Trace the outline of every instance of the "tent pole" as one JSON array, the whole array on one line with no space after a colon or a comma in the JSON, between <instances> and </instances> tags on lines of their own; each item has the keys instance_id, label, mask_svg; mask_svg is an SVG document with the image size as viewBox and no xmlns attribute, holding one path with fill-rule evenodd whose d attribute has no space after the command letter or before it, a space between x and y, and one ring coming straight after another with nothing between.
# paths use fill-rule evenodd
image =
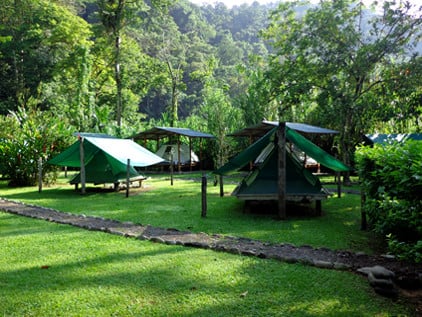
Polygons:
<instances>
[{"instance_id":1,"label":"tent pole","mask_svg":"<svg viewBox=\"0 0 422 317\"><path fill-rule=\"evenodd\" d=\"M286 219L286 132L285 130L286 126L285 122L279 122L279 126L277 131L278 159L278 215L280 219Z\"/></svg>"},{"instance_id":2,"label":"tent pole","mask_svg":"<svg viewBox=\"0 0 422 317\"><path fill-rule=\"evenodd\" d=\"M83 137L79 137L80 143L80 148L79 146L80 152L80 168L81 194L85 194L86 188L86 180L85 165L84 146L84 139Z\"/></svg>"},{"instance_id":3,"label":"tent pole","mask_svg":"<svg viewBox=\"0 0 422 317\"><path fill-rule=\"evenodd\" d=\"M126 176L126 198L129 197L129 193L130 179L130 159L127 159L127 163Z\"/></svg>"}]
</instances>

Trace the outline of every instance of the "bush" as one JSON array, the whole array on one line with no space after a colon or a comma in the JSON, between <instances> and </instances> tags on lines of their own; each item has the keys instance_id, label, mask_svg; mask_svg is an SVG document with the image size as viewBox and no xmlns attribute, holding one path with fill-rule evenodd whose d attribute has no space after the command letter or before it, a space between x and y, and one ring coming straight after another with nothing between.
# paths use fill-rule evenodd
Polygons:
<instances>
[{"instance_id":1,"label":"bush","mask_svg":"<svg viewBox=\"0 0 422 317\"><path fill-rule=\"evenodd\" d=\"M61 151L68 143L64 141L69 139L70 132L65 123L54 115L45 111L44 112L34 109L27 110L20 108L17 112L13 112L8 116L0 118L3 129L0 133L0 173L5 177L10 179L9 186L31 186L37 184L38 172L38 161L41 157L43 163ZM43 178L56 167L45 165L43 168Z\"/></svg>"},{"instance_id":2,"label":"bush","mask_svg":"<svg viewBox=\"0 0 422 317\"><path fill-rule=\"evenodd\" d=\"M363 207L367 214L369 224L374 231L387 238L390 252L400 257L417 262L422 262L421 248L422 242L422 142L412 141L383 145L376 145L372 148L366 147L357 148L356 155L357 168L361 183L362 191L367 197Z\"/></svg>"}]
</instances>

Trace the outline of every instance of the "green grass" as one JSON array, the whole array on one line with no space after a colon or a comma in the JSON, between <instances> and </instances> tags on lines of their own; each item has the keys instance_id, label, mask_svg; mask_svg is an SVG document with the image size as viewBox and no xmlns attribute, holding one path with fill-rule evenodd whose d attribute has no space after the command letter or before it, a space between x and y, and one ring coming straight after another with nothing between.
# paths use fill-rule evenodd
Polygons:
<instances>
[{"instance_id":1,"label":"green grass","mask_svg":"<svg viewBox=\"0 0 422 317\"><path fill-rule=\"evenodd\" d=\"M350 273L223 253L200 249L164 245L65 226L38 220L0 213L0 236L2 255L0 259L0 314L4 316L396 316L411 316L411 307L400 301L394 302L374 294L365 277ZM341 199L332 197L323 203L323 217L295 216L295 210L287 210L292 214L287 221L276 220L263 210L260 214L244 213L242 202L229 195L239 178L225 179L225 197L219 197L219 187L214 187L210 178L208 189L208 213L206 218L201 218L200 174L176 174L173 187L166 175L152 175L143 190L133 190L129 198L125 198L125 192L108 192L90 187L87 194L82 196L62 178L56 186L45 187L40 194L37 187L8 188L5 182L0 183L0 196L6 198L65 211L169 228L246 237L273 242L288 242L297 245L323 246L335 249L363 250L370 252L367 233L359 231L359 196L344 194Z\"/></svg>"},{"instance_id":2,"label":"green grass","mask_svg":"<svg viewBox=\"0 0 422 317\"><path fill-rule=\"evenodd\" d=\"M234 255L206 250L159 244L66 226L4 213L0 213L0 237L2 253L0 260L0 315L5 316L226 316L374 316L406 316L406 308L400 301L396 302L374 295L365 278L351 273L313 268L297 264L286 264L275 261Z\"/></svg>"},{"instance_id":3,"label":"green grass","mask_svg":"<svg viewBox=\"0 0 422 317\"><path fill-rule=\"evenodd\" d=\"M0 187L2 197L73 213L90 215L168 228L174 228L196 232L216 233L251 238L276 243L291 243L297 245L307 245L336 249L371 252L367 245L368 234L360 231L360 199L358 195L345 194L339 199L334 196L323 202L323 217L305 216L295 216L300 210L287 210L292 215L285 221L280 221L263 209L260 213L243 213L243 202L230 195L238 178L229 178L224 181L225 197L219 197L219 186L212 186L212 177L209 181L207 191L207 201L208 209L206 218L201 218L201 193L200 174L188 174L176 174L173 187L167 175L153 175L145 184L146 188L141 191L134 190L129 198L125 198L125 191L117 192L97 192L90 190L85 196L81 195L62 178L57 186L45 187L40 194L37 187L15 189Z\"/></svg>"}]
</instances>

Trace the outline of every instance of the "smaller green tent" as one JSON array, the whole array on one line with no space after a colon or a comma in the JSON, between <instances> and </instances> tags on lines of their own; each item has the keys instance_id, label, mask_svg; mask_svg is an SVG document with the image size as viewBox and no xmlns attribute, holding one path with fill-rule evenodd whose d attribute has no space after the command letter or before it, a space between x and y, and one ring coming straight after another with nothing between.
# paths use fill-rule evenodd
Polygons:
<instances>
[{"instance_id":1,"label":"smaller green tent","mask_svg":"<svg viewBox=\"0 0 422 317\"><path fill-rule=\"evenodd\" d=\"M80 143L83 142L83 147L86 177L85 182L97 184L108 183L118 183L119 180L126 179L127 173L127 163L129 158L130 164L129 177L135 177L140 175L134 167L144 167L154 165L165 161L162 158L149 151L131 140L108 137L87 136L83 137L79 136L79 140L57 156L48 161L49 164L63 166L80 168L81 157L80 154ZM77 174L74 178L70 180L71 184L81 183L80 174Z\"/></svg>"}]
</instances>

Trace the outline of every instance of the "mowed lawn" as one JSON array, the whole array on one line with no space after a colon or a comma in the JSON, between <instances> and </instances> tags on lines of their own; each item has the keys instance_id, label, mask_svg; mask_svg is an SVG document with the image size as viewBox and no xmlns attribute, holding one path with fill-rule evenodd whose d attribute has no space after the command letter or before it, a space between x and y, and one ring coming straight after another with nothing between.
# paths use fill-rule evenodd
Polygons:
<instances>
[{"instance_id":1,"label":"mowed lawn","mask_svg":"<svg viewBox=\"0 0 422 317\"><path fill-rule=\"evenodd\" d=\"M365 278L354 273L320 269L312 267L179 246L170 246L71 227L0 212L0 238L2 255L0 259L0 314L4 316L398 316L412 316L412 308L400 300L394 302L376 295ZM219 197L219 188L208 184L208 215L201 219L200 181L176 179L172 187L166 177L156 175L147 181L145 189L133 191L128 199L123 191L119 193L89 190L86 196L76 193L71 186L63 182L38 192L38 188L10 189L3 182L0 192L1 197L49 207L59 210L179 229L248 237L275 242L286 242L342 249L360 250L367 248L368 236L359 231L358 197L346 196L340 199L333 197L323 203L324 216L320 217L292 216L286 221L278 221L271 215L243 213L242 203L229 196ZM229 184L224 187L229 193L235 185Z\"/></svg>"}]
</instances>

